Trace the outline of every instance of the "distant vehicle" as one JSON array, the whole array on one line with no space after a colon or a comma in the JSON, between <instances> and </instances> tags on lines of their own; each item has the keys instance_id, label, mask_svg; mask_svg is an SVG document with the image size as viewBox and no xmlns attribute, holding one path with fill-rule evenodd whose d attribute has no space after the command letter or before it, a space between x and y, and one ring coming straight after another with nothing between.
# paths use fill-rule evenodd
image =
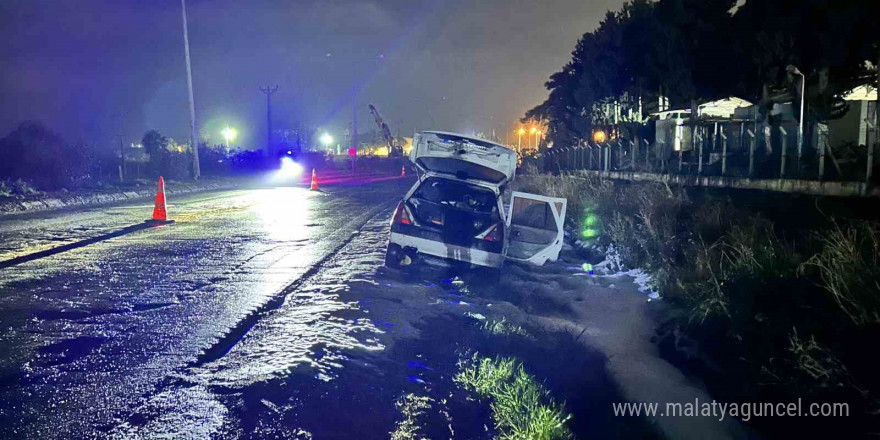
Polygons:
<instances>
[{"instance_id":1,"label":"distant vehicle","mask_svg":"<svg viewBox=\"0 0 880 440\"><path fill-rule=\"evenodd\" d=\"M513 191L506 213L502 198L505 185L513 180L516 167L516 153L500 144L459 134L428 131L415 136L410 159L421 172L419 180L407 193L394 212L385 262L388 267L401 267L425 257L465 262L472 265L499 268L507 259L540 265L558 258L563 242L563 229L567 200Z\"/></svg>"},{"instance_id":2,"label":"distant vehicle","mask_svg":"<svg viewBox=\"0 0 880 440\"><path fill-rule=\"evenodd\" d=\"M299 177L303 172L303 167L298 160L301 152L299 149L291 148L278 151L279 167L276 175L278 179L294 179Z\"/></svg>"}]
</instances>

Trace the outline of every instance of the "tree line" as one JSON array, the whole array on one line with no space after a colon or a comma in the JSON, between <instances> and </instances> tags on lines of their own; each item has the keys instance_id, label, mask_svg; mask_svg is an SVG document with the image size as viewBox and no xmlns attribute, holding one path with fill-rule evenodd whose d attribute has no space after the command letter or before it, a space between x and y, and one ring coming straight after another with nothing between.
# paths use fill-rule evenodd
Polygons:
<instances>
[{"instance_id":1,"label":"tree line","mask_svg":"<svg viewBox=\"0 0 880 440\"><path fill-rule=\"evenodd\" d=\"M735 0L629 0L619 11L608 11L596 30L584 34L577 43L570 61L544 84L550 93L547 100L526 113L524 120L537 120L548 124L548 140L563 145L579 144L590 139L594 125L599 125L596 106L626 97L632 102L656 102L661 97L667 98L671 108L692 108L696 103L736 96L759 104L762 118L774 102L793 101L798 115L801 78L786 68L794 64L805 76L805 121L823 121L843 116L841 94L857 86L877 81L877 67L880 62L880 34L877 23L880 0L747 0L739 6Z\"/></svg>"}]
</instances>

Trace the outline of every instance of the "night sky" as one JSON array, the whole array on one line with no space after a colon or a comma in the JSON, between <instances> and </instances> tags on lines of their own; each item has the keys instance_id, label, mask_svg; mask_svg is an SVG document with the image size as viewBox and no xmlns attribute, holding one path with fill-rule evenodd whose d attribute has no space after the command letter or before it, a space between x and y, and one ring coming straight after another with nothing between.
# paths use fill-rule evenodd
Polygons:
<instances>
[{"instance_id":1,"label":"night sky","mask_svg":"<svg viewBox=\"0 0 880 440\"><path fill-rule=\"evenodd\" d=\"M437 129L465 132L501 132L547 96L543 83L568 60L578 36L595 28L607 9L618 9L624 0L555 0L541 1L463 0L445 1L391 0L375 1L189 0L187 4L193 65L197 119L200 132L214 143L221 142L219 132L227 123L240 131L238 145L261 148L265 134L265 98L258 87L269 84L281 87L272 98L275 128L319 126L340 137L351 123L353 96L357 96L360 132L375 128L366 104L375 102L394 132L409 136L414 130ZM138 140L147 129L155 128L183 143L189 138L180 0L0 0L0 27L4 32L0 51L0 137L24 120L41 120L68 140L107 145Z\"/></svg>"}]
</instances>

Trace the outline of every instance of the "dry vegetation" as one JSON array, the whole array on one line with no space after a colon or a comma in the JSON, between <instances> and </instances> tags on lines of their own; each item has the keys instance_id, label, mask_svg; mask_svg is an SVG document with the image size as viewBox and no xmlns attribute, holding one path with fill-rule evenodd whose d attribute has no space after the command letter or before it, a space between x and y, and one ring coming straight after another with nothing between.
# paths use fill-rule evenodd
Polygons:
<instances>
[{"instance_id":1,"label":"dry vegetation","mask_svg":"<svg viewBox=\"0 0 880 440\"><path fill-rule=\"evenodd\" d=\"M807 233L785 231L760 213L744 210L729 199L656 183L613 183L571 173L565 176L525 176L517 180L518 189L567 198L570 204L567 226L582 233L581 240L590 240L600 249L612 243L627 265L646 269L653 277L655 286L673 307L675 318L661 327L680 329L701 343L706 355L724 370L705 378L719 398L781 399L786 398L839 399L860 409L868 422L851 424L859 429L878 433L876 411L880 386L876 373L879 361L871 353L880 333L880 227L866 220L829 220L826 226ZM789 215L820 215L812 212Z\"/></svg>"}]
</instances>

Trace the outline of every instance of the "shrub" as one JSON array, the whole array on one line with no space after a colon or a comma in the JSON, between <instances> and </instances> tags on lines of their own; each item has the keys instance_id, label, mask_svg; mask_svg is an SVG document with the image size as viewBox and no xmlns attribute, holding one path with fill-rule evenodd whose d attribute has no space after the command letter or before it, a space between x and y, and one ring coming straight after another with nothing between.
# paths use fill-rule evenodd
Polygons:
<instances>
[{"instance_id":1,"label":"shrub","mask_svg":"<svg viewBox=\"0 0 880 440\"><path fill-rule=\"evenodd\" d=\"M841 310L858 326L880 323L880 231L875 224L865 221L843 226L837 223L827 232L814 236L821 245L821 250L801 266L802 274L812 267L818 270L822 286L832 297Z\"/></svg>"}]
</instances>

